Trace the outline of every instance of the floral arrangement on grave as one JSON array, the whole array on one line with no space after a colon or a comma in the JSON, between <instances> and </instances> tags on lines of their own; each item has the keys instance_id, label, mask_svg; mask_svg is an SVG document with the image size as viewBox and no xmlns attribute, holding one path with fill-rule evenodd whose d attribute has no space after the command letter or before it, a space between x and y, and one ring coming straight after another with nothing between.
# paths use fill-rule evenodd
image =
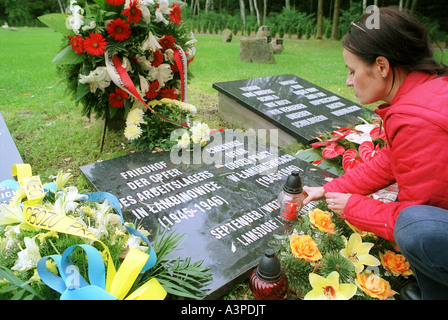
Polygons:
<instances>
[{"instance_id":1,"label":"floral arrangement on grave","mask_svg":"<svg viewBox=\"0 0 448 320\"><path fill-rule=\"evenodd\" d=\"M394 243L358 229L332 213L326 206L325 202L319 202L315 208L300 215L296 221L291 224L290 231L282 235L277 235L274 246L284 271L288 279L291 299L322 300L369 300L373 299L384 300L394 300L402 287L410 281L409 277L412 273L408 262L399 252Z\"/></svg>"},{"instance_id":2,"label":"floral arrangement on grave","mask_svg":"<svg viewBox=\"0 0 448 320\"><path fill-rule=\"evenodd\" d=\"M361 118L362 123L355 126L350 126L338 129L329 134L325 134L318 138L320 140L309 145L313 148L302 151L299 151L296 156L301 159L311 163L335 174L340 175L369 160L378 154L379 150L386 145L385 129L381 126L380 118L375 118L371 119L371 123Z\"/></svg>"},{"instance_id":3,"label":"floral arrangement on grave","mask_svg":"<svg viewBox=\"0 0 448 320\"><path fill-rule=\"evenodd\" d=\"M53 181L42 185L39 176L33 176L28 164L14 166L17 170L17 180L2 181L0 185L16 189L16 193L9 203L0 205L0 293L0 300L20 299L65 300L77 299L88 300L92 299L161 300L167 297L176 298L201 299L206 293L205 287L211 279L208 267L202 266L202 261L192 263L189 258L181 259L172 256L183 236L173 233L169 235L152 229L154 239L152 243L148 240L149 230L124 222L118 200L111 194L102 192L80 193L76 187L66 185L71 177L69 173L59 172Z\"/></svg>"},{"instance_id":4,"label":"floral arrangement on grave","mask_svg":"<svg viewBox=\"0 0 448 320\"><path fill-rule=\"evenodd\" d=\"M189 130L189 117L193 115L195 107L187 104L187 66L194 58L196 40L181 22L181 9L178 0L170 6L168 0L95 0L93 5L85 4L84 8L80 7L75 0L71 0L66 14L50 14L39 17L40 21L64 35L64 47L53 60L66 80L68 89L72 94L76 102L83 106L82 114L88 116L93 114L98 118L105 118L109 128L125 129L125 136L132 144L149 149L156 147L168 148L178 143L169 139L172 130L179 127ZM142 115L139 123L135 123L135 117L137 113ZM129 113L134 120L127 121ZM185 104L179 105L179 100Z\"/></svg>"}]
</instances>

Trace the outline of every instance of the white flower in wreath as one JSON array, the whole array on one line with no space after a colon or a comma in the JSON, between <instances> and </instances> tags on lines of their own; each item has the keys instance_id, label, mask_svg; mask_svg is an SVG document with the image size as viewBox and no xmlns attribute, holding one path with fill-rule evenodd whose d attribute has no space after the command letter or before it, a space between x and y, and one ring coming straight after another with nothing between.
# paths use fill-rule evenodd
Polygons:
<instances>
[{"instance_id":1,"label":"white flower in wreath","mask_svg":"<svg viewBox=\"0 0 448 320\"><path fill-rule=\"evenodd\" d=\"M95 93L97 89L99 89L104 92L104 89L108 87L110 85L111 79L106 67L97 67L97 68L89 73L89 75L84 75L80 74L80 76L79 83L84 84L88 83L90 88L90 92Z\"/></svg>"},{"instance_id":2,"label":"white flower in wreath","mask_svg":"<svg viewBox=\"0 0 448 320\"><path fill-rule=\"evenodd\" d=\"M11 269L21 272L26 271L33 268L37 266L38 261L41 259L41 254L40 256L39 248L35 241L37 235L32 238L26 237L25 236L24 241L26 248L17 253L18 257L14 265Z\"/></svg>"},{"instance_id":3,"label":"white flower in wreath","mask_svg":"<svg viewBox=\"0 0 448 320\"><path fill-rule=\"evenodd\" d=\"M127 139L132 141L137 139L141 136L142 132L142 129L138 126L134 124L129 124L131 125L127 125L124 131L124 135Z\"/></svg>"},{"instance_id":4,"label":"white flower in wreath","mask_svg":"<svg viewBox=\"0 0 448 320\"><path fill-rule=\"evenodd\" d=\"M190 136L188 132L185 132L178 141L177 145L176 146L183 149L186 148L190 146Z\"/></svg>"},{"instance_id":5,"label":"white flower in wreath","mask_svg":"<svg viewBox=\"0 0 448 320\"><path fill-rule=\"evenodd\" d=\"M370 131L374 128L375 128L375 125L371 124L363 124L355 126L355 130L359 132L355 132L348 135L344 138L347 140L354 143L360 144L365 141L372 141L372 139L370 135Z\"/></svg>"},{"instance_id":6,"label":"white flower in wreath","mask_svg":"<svg viewBox=\"0 0 448 320\"><path fill-rule=\"evenodd\" d=\"M143 120L144 112L141 108L135 108L133 107L129 112L126 120L126 124L129 125L138 125L144 123L144 118Z\"/></svg>"},{"instance_id":7,"label":"white flower in wreath","mask_svg":"<svg viewBox=\"0 0 448 320\"><path fill-rule=\"evenodd\" d=\"M166 25L170 24L169 23L169 22L165 17L164 15L170 14L171 10L168 0L159 0L159 7L157 8L155 13L157 22L162 22Z\"/></svg>"},{"instance_id":8,"label":"white flower in wreath","mask_svg":"<svg viewBox=\"0 0 448 320\"><path fill-rule=\"evenodd\" d=\"M82 13L83 15L84 11L79 5L73 5L76 4L76 0L71 0L69 8L67 9L67 13L72 13L72 15L67 18L66 21L66 27L73 30L75 34L79 34L79 30L84 23Z\"/></svg>"},{"instance_id":9,"label":"white flower in wreath","mask_svg":"<svg viewBox=\"0 0 448 320\"><path fill-rule=\"evenodd\" d=\"M142 14L142 19L148 24L149 24L151 19L151 15L149 9L147 5L147 3L150 4L150 2L149 1L145 1L139 0L136 4L136 8L140 10ZM124 9L128 9L130 5L130 0L126 0L124 7Z\"/></svg>"},{"instance_id":10,"label":"white flower in wreath","mask_svg":"<svg viewBox=\"0 0 448 320\"><path fill-rule=\"evenodd\" d=\"M96 28L96 22L94 21L92 21L88 24L90 25L86 25L81 28L84 31L91 30Z\"/></svg>"},{"instance_id":11,"label":"white flower in wreath","mask_svg":"<svg viewBox=\"0 0 448 320\"><path fill-rule=\"evenodd\" d=\"M5 248L5 253L7 254L10 249L17 247L18 243L17 237L20 233L21 232L20 227L20 225L14 225L16 226L7 225L4 231L5 238L0 238L1 240L1 245L4 250Z\"/></svg>"},{"instance_id":12,"label":"white flower in wreath","mask_svg":"<svg viewBox=\"0 0 448 320\"><path fill-rule=\"evenodd\" d=\"M67 187L62 191L58 192L59 197L55 201L54 205L47 204L46 207L49 207L53 211L65 215L70 212L74 212L79 204L78 201L79 201L88 197L82 194L78 194L78 189L75 187Z\"/></svg>"},{"instance_id":13,"label":"white flower in wreath","mask_svg":"<svg viewBox=\"0 0 448 320\"><path fill-rule=\"evenodd\" d=\"M134 248L141 250L142 252L146 252L148 249L148 247L146 246L141 246L142 240L139 236L132 235L132 233L129 237L127 242L126 245L129 249Z\"/></svg>"},{"instance_id":14,"label":"white flower in wreath","mask_svg":"<svg viewBox=\"0 0 448 320\"><path fill-rule=\"evenodd\" d=\"M192 135L192 139L193 143L201 143L202 147L209 140L210 136L210 131L209 126L205 123L194 123L193 127L191 129Z\"/></svg>"},{"instance_id":15,"label":"white flower in wreath","mask_svg":"<svg viewBox=\"0 0 448 320\"><path fill-rule=\"evenodd\" d=\"M173 79L173 72L170 65L168 64L162 64L156 68L152 68L149 71L148 77L150 81L158 80L161 88L165 86L165 83Z\"/></svg>"},{"instance_id":16,"label":"white flower in wreath","mask_svg":"<svg viewBox=\"0 0 448 320\"><path fill-rule=\"evenodd\" d=\"M141 47L140 47L142 51L154 51L152 52L163 49L162 48L162 47L159 43L158 38L154 36L152 32L149 32L147 38L142 42Z\"/></svg>"}]
</instances>

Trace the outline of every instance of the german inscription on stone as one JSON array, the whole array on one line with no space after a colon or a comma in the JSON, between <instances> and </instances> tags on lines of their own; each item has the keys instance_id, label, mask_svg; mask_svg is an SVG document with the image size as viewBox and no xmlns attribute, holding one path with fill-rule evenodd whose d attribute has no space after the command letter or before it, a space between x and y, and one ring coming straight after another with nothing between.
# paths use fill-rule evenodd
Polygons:
<instances>
[{"instance_id":1,"label":"german inscription on stone","mask_svg":"<svg viewBox=\"0 0 448 320\"><path fill-rule=\"evenodd\" d=\"M180 250L175 254L184 258L191 257L193 261L204 260L204 265L210 267L213 278L207 298L212 299L223 294L244 277L258 262L261 255L268 246L273 234L283 232L285 227L280 215L277 197L287 177L292 170L299 170L303 183L309 185L321 185L330 174L296 158L233 130L228 130L212 136L210 143L202 148L197 148L190 152L176 151L158 153L142 152L85 166L80 168L84 175L97 190L113 193L121 204L125 221L134 222L143 226L154 234L157 226L185 235Z\"/></svg>"},{"instance_id":2,"label":"german inscription on stone","mask_svg":"<svg viewBox=\"0 0 448 320\"><path fill-rule=\"evenodd\" d=\"M213 88L231 98L258 115L269 121L304 144L310 144L321 133L331 132L334 128L358 124L358 117L372 111L292 74L283 75L234 81L214 83Z\"/></svg>"}]
</instances>

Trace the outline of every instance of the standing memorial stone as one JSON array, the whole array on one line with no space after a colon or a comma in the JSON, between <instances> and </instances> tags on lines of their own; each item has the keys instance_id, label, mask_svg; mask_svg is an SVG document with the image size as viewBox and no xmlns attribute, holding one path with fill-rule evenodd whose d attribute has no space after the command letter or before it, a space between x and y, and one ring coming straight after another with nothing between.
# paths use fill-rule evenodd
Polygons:
<instances>
[{"instance_id":1,"label":"standing memorial stone","mask_svg":"<svg viewBox=\"0 0 448 320\"><path fill-rule=\"evenodd\" d=\"M213 135L209 144L192 152L178 151L156 153L142 152L89 165L80 168L87 179L98 191L110 192L118 198L122 208L124 220L141 225L154 235L157 226L184 235L181 249L174 254L183 258L191 257L191 262L204 260L203 266L209 266L214 280L208 285L209 292L206 298L213 299L222 295L247 276L256 265L275 233L283 233L287 224L281 220L277 197L291 171L298 170L301 175L303 184L312 186L321 185L331 174L236 131L228 130Z\"/></svg>"},{"instance_id":2,"label":"standing memorial stone","mask_svg":"<svg viewBox=\"0 0 448 320\"><path fill-rule=\"evenodd\" d=\"M359 121L358 117L369 113L373 115L372 111L311 83L292 74L283 75L234 81L214 83L213 87L219 92L219 103L220 115L222 119L239 126L246 128L281 128L280 142L285 144L292 143L297 140L305 144L312 143L322 133L332 132L337 127L345 127L350 124L355 125Z\"/></svg>"},{"instance_id":3,"label":"standing memorial stone","mask_svg":"<svg viewBox=\"0 0 448 320\"><path fill-rule=\"evenodd\" d=\"M5 180L13 179L12 174L12 168L14 164L24 163L19 153L12 137L0 112L0 150L2 155L0 157L0 183ZM9 201L15 193L15 190L5 186L0 186L0 204L9 202Z\"/></svg>"}]
</instances>

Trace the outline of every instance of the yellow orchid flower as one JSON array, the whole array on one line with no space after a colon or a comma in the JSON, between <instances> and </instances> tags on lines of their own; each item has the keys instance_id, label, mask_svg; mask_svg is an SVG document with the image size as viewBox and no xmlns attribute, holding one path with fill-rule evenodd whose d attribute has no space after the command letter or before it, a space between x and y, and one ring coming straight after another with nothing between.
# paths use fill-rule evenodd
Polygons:
<instances>
[{"instance_id":1,"label":"yellow orchid flower","mask_svg":"<svg viewBox=\"0 0 448 320\"><path fill-rule=\"evenodd\" d=\"M346 245L346 248L340 251L341 255L348 259L354 264L356 273L362 272L364 268L364 265L373 266L380 266L380 261L376 258L368 253L375 244L366 242L363 243L360 235L356 233L351 235L349 240Z\"/></svg>"},{"instance_id":2,"label":"yellow orchid flower","mask_svg":"<svg viewBox=\"0 0 448 320\"><path fill-rule=\"evenodd\" d=\"M357 290L357 286L354 284L339 284L339 273L336 271L334 271L325 278L321 276L314 273L310 273L309 276L310 283L313 289L309 292L308 292L304 298L304 300L347 300L351 299Z\"/></svg>"}]
</instances>

